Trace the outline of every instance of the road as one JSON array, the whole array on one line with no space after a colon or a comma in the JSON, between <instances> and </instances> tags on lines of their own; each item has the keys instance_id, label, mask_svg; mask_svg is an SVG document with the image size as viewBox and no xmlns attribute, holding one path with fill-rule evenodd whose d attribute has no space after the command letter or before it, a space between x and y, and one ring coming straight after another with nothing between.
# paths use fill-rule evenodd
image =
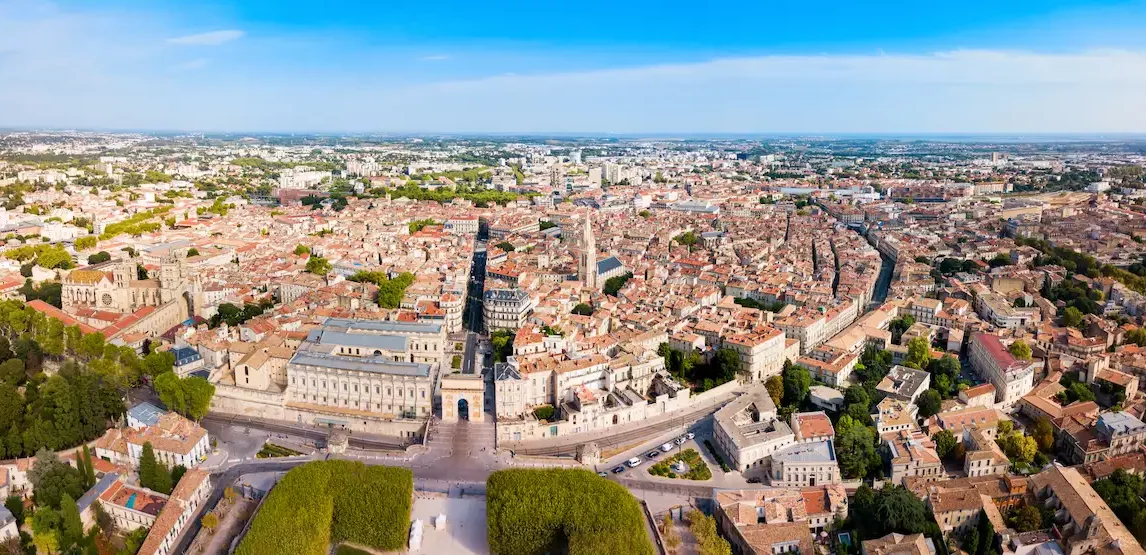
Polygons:
<instances>
[{"instance_id":1,"label":"road","mask_svg":"<svg viewBox=\"0 0 1146 555\"><path fill-rule=\"evenodd\" d=\"M329 436L328 430L317 427L293 424L279 421L221 413L210 413L203 419L203 423L211 423L232 426L241 426L276 433L282 433L317 441L325 441ZM402 449L411 444L406 438L358 433L351 433L348 444L353 448L369 450L383 450Z\"/></svg>"},{"instance_id":2,"label":"road","mask_svg":"<svg viewBox=\"0 0 1146 555\"><path fill-rule=\"evenodd\" d=\"M613 446L632 444L652 436L677 428L684 429L713 413L736 396L732 395L710 402L706 402L703 406L658 423L627 430L613 435L590 437L579 437L574 441L557 445L533 446L508 444L503 446L517 454L537 456L574 456L579 446L588 442L595 442L603 449Z\"/></svg>"}]
</instances>

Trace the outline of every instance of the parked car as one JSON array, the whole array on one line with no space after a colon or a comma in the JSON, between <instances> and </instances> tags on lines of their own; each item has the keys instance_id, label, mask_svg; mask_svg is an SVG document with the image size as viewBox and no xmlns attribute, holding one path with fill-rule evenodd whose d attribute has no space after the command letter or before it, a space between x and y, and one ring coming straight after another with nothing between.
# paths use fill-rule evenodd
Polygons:
<instances>
[{"instance_id":1,"label":"parked car","mask_svg":"<svg viewBox=\"0 0 1146 555\"><path fill-rule=\"evenodd\" d=\"M601 477L608 477L608 473L601 471L596 473L598 474L597 475ZM623 467L618 467L622 469L623 471Z\"/></svg>"},{"instance_id":2,"label":"parked car","mask_svg":"<svg viewBox=\"0 0 1146 555\"><path fill-rule=\"evenodd\" d=\"M626 469L624 465L620 465L612 469L613 474L618 474L623 473Z\"/></svg>"},{"instance_id":3,"label":"parked car","mask_svg":"<svg viewBox=\"0 0 1146 555\"><path fill-rule=\"evenodd\" d=\"M682 436L676 439L675 442L676 445L683 445L687 440L687 438Z\"/></svg>"},{"instance_id":4,"label":"parked car","mask_svg":"<svg viewBox=\"0 0 1146 555\"><path fill-rule=\"evenodd\" d=\"M761 478L757 477L752 477L747 479L747 483L751 483L755 484L757 483L761 483Z\"/></svg>"},{"instance_id":5,"label":"parked car","mask_svg":"<svg viewBox=\"0 0 1146 555\"><path fill-rule=\"evenodd\" d=\"M660 451L656 450L653 450L646 454L647 459L654 459L660 455Z\"/></svg>"},{"instance_id":6,"label":"parked car","mask_svg":"<svg viewBox=\"0 0 1146 555\"><path fill-rule=\"evenodd\" d=\"M688 432L685 437L688 439L686 440L691 440L695 438L695 434L692 432Z\"/></svg>"},{"instance_id":7,"label":"parked car","mask_svg":"<svg viewBox=\"0 0 1146 555\"><path fill-rule=\"evenodd\" d=\"M638 457L633 457L627 461L628 466L632 468L636 468L636 467L641 465L642 461L643 460Z\"/></svg>"}]
</instances>

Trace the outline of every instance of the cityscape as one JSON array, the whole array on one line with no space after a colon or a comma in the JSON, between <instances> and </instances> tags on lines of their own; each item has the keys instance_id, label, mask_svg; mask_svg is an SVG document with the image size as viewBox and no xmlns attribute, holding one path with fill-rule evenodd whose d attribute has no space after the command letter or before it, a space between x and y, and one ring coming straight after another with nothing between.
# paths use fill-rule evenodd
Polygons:
<instances>
[{"instance_id":1,"label":"cityscape","mask_svg":"<svg viewBox=\"0 0 1146 555\"><path fill-rule=\"evenodd\" d=\"M0 553L17 555L1146 555L1146 114L1138 93L1146 83L1146 3L1108 0L1022 2L657 4L369 3L0 0Z\"/></svg>"}]
</instances>

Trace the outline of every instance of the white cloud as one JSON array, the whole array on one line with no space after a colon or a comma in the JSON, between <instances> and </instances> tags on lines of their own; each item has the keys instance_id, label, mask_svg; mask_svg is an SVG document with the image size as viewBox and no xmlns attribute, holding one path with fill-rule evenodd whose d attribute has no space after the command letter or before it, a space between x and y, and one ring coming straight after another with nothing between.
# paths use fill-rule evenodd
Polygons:
<instances>
[{"instance_id":1,"label":"white cloud","mask_svg":"<svg viewBox=\"0 0 1146 555\"><path fill-rule=\"evenodd\" d=\"M180 45L216 46L236 40L243 37L246 34L240 30L221 30L166 39L168 43Z\"/></svg>"},{"instance_id":2,"label":"white cloud","mask_svg":"<svg viewBox=\"0 0 1146 555\"><path fill-rule=\"evenodd\" d=\"M437 54L433 55L429 55L419 58L420 61L442 61L450 59L450 56L445 54Z\"/></svg>"}]
</instances>

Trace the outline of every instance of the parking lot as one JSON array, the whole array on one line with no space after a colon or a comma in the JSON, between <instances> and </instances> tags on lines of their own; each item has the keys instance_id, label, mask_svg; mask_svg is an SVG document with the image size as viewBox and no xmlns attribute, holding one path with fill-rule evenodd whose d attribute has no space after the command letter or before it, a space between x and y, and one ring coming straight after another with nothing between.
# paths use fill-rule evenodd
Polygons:
<instances>
[{"instance_id":1,"label":"parking lot","mask_svg":"<svg viewBox=\"0 0 1146 555\"><path fill-rule=\"evenodd\" d=\"M704 444L705 439L714 442L712 435L712 420L710 416L687 428L681 428L656 436L637 446L603 460L597 467L597 471L613 476L654 481L710 484L716 487L744 487L749 485L744 476L735 471L725 474L718 463ZM666 458L680 453L688 449L695 449L712 471L713 479L701 482L665 478L649 474L648 469L653 465ZM694 437L679 444L674 441L688 433L693 433ZM633 458L639 458L641 462L636 468L630 467L627 462ZM666 443L671 443L671 449L666 453L660 447ZM649 454L656 450L656 456L650 458ZM623 467L622 472L615 472L619 467Z\"/></svg>"}]
</instances>

